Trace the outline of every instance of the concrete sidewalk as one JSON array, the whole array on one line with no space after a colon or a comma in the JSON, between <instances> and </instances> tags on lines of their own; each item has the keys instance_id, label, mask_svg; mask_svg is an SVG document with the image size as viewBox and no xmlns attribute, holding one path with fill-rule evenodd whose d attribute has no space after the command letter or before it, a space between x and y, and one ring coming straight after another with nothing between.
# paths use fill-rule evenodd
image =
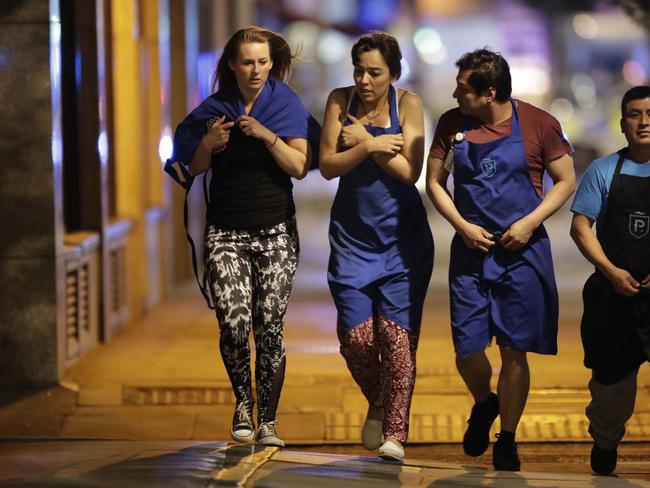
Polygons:
<instances>
[{"instance_id":1,"label":"concrete sidewalk","mask_svg":"<svg viewBox=\"0 0 650 488\"><path fill-rule=\"evenodd\" d=\"M0 433L12 436L30 435L75 438L130 439L184 439L207 440L228 438L234 400L219 353L216 319L192 289L155 309L141 322L129 326L106 344L97 347L72 368L59 388L45 394L29 396L0 410ZM321 296L303 295L298 291L290 306L286 327L287 373L278 415L282 435L291 443L354 443L359 441L359 431L367 406L338 352L338 343L334 329L335 313L330 300ZM472 400L455 370L446 316L446 293L433 289L429 294L418 355L418 373L412 410L410 442L460 442ZM587 386L588 372L581 366L581 351L575 324L563 324L560 333L560 354L556 357L530 356L532 381L530 397L518 434L519 441L571 441L588 440L584 411L588 398ZM650 440L650 380L648 368L642 368L636 414L629 425L626 440ZM491 347L488 353L498 367L497 349Z\"/></svg>"},{"instance_id":2,"label":"concrete sidewalk","mask_svg":"<svg viewBox=\"0 0 650 488\"><path fill-rule=\"evenodd\" d=\"M204 462L193 454L210 451L208 464L240 449L213 441L227 439L235 401L219 354L217 322L192 284L152 311L144 320L130 325L81 359L57 387L41 391L5 391L0 401L0 437L14 440L0 446L4 456L26 473L60 459L64 466L75 466L96 450L108 449L105 459L97 456L98 466L111 466L123 459L157 458L174 461L190 452L192 463ZM477 461L473 468L451 467L411 460L402 467L377 463L375 458L361 459L322 454L359 443L361 426L367 406L339 354L335 326L335 310L325 286L326 253L321 250L326 236L322 226L301 218L301 263L288 312L286 326L287 374L278 414L280 435L287 441L288 449L268 456L265 470L297 472L331 481L332 473L339 473L336 485L355 486L358 478L388 485L399 482L438 486L445 477L456 486L513 486L501 483L520 483L515 486L611 486L600 478L555 479L552 475L527 476L494 474ZM588 401L587 384L589 373L582 365L582 351L579 338L580 287L591 270L572 245L554 240L554 255L561 300L558 356L530 355L531 387L529 401L516 436L520 443L589 442L584 409ZM461 442L472 401L455 369L448 320L448 304L445 274L449 236L432 224L437 245L436 266L424 311L407 459L419 444ZM627 428L625 441L650 441L650 368L641 368L636 412ZM323 446L320 454L288 459L288 451L304 444ZM494 383L498 372L498 349L492 346L487 353L494 365ZM282 486L282 475L269 474L265 486ZM565 232L566 222L548 225L549 234ZM17 438L48 438L44 443L15 442ZM425 459L457 459L436 452ZM30 458L24 449L42 454L42 458ZM165 472L165 466L154 460L151 465ZM650 474L650 465L643 465L639 473ZM120 475L108 467L108 477ZM358 472L367 472L369 478L361 478ZM85 477L74 480L85 486ZM578 457L586 462L586 452ZM498 420L492 434L499 430Z\"/></svg>"},{"instance_id":3,"label":"concrete sidewalk","mask_svg":"<svg viewBox=\"0 0 650 488\"><path fill-rule=\"evenodd\" d=\"M193 289L158 307L144 320L121 331L110 343L99 346L72 368L59 388L17 398L0 409L0 432L5 436L62 437L66 438L208 440L227 438L234 404L234 400L219 353L216 321ZM338 352L338 343L334 329L335 311L328 297L298 292L291 303L286 326L287 373L278 415L280 432L289 443L358 443L360 428L367 406ZM418 373L411 417L410 442L460 442L472 401L455 369L446 316L446 291L431 289L426 306L418 357ZM530 398L518 432L519 441L574 441L589 440L584 410L588 399L587 385L588 371L582 367L577 325L568 322L561 325L559 355L555 357L530 355L532 378ZM628 427L625 440L650 440L650 371L644 367L639 378L639 394L636 413ZM489 355L498 366L497 349L489 348Z\"/></svg>"},{"instance_id":4,"label":"concrete sidewalk","mask_svg":"<svg viewBox=\"0 0 650 488\"><path fill-rule=\"evenodd\" d=\"M631 478L601 477L579 474L526 472L494 472L483 467L408 459L402 464L387 462L374 457L327 454L245 445L229 445L217 442L131 441L50 441L44 442L0 443L0 486L51 487L59 486L90 487L151 487L172 486L195 487L229 486L256 487L323 487L336 486L340 488L369 486L378 487L483 487L488 486L506 488L532 487L555 488L615 488L619 487L636 488L650 487L650 482Z\"/></svg>"},{"instance_id":5,"label":"concrete sidewalk","mask_svg":"<svg viewBox=\"0 0 650 488\"><path fill-rule=\"evenodd\" d=\"M11 401L3 401L0 411L0 432L6 436L47 436L71 438L208 440L228 438L234 400L219 353L216 320L192 286L158 307L141 322L132 324L117 334L111 341L92 350L71 369L59 388L37 394L20 393ZM338 342L334 328L336 311L327 295L297 286L289 308L286 329L287 373L278 415L281 435L291 443L359 443L359 431L367 406L338 352ZM460 442L472 401L455 369L448 323L446 290L431 288L425 309L418 358L418 372L411 416L410 442ZM588 399L588 372L583 366L577 321L564 318L559 335L560 353L555 357L529 355L532 378L530 398L518 432L519 441L572 441L589 440L584 410ZM650 370L645 367L641 370L636 414L628 426L626 440L650 440ZM493 346L488 352L498 374L498 350Z\"/></svg>"}]
</instances>

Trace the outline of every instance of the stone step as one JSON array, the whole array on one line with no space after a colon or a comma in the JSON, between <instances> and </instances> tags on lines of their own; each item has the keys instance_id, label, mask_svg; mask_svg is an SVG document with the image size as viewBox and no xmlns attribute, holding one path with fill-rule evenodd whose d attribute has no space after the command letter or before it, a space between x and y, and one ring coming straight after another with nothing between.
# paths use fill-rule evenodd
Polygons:
<instances>
[{"instance_id":1,"label":"stone step","mask_svg":"<svg viewBox=\"0 0 650 488\"><path fill-rule=\"evenodd\" d=\"M123 403L118 405L79 405L64 420L60 436L67 437L124 439L191 439L198 440L221 439L228 436L234 403L230 392L219 387L158 387L131 387L123 387ZM284 438L292 443L358 443L367 405L357 388L332 389L317 399L300 394L300 390L289 388L285 392L278 412L279 430ZM518 440L525 442L564 441L590 441L584 409L588 401L587 390L552 390L533 390L518 429ZM410 442L418 443L441 442L461 442L471 404L466 394L457 392L428 393L414 395L410 419ZM625 439L638 441L650 440L650 411L648 402L641 402L628 425ZM492 429L492 436L501 429L498 418Z\"/></svg>"}]
</instances>

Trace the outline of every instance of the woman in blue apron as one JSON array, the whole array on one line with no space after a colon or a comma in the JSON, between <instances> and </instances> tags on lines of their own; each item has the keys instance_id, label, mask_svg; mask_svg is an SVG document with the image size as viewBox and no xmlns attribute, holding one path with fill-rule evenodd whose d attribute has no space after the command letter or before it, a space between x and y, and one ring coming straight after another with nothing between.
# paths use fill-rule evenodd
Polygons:
<instances>
[{"instance_id":1,"label":"woman in blue apron","mask_svg":"<svg viewBox=\"0 0 650 488\"><path fill-rule=\"evenodd\" d=\"M628 148L593 161L581 181L571 209L574 213L571 234L582 253L597 268L585 284L583 291L584 310L581 327L585 366L593 370L589 385L592 399L586 410L589 421L589 431L594 441L590 458L592 468L596 473L607 475L614 471L617 461L617 448L625 432L625 425L634 412L637 387L636 381L639 366L650 359L650 86L638 86L630 89L623 97L621 126L628 142ZM594 221L598 221L596 238L591 229Z\"/></svg>"},{"instance_id":2,"label":"woman in blue apron","mask_svg":"<svg viewBox=\"0 0 650 488\"><path fill-rule=\"evenodd\" d=\"M544 158L544 167L556 183L544 198L540 197L531 180L526 142L522 133L517 104L510 96L511 82L509 67L501 55L485 49L466 54L457 61L459 72L454 96L460 107L442 116L439 127L448 114L460 115L465 127L459 124L453 149L454 200L445 188L450 169L441 159L429 156L428 190L435 206L457 231L451 243L449 278L452 332L458 369L475 400L463 442L464 452L471 456L479 456L488 448L490 426L500 413L502 430L493 449L493 465L498 470L519 470L520 464L515 442L515 430L524 408L529 386L529 375L526 353L555 354L557 349L558 296L554 276L549 238L541 223L568 199L575 187L571 157L561 148L557 158L549 162ZM499 346L502 364L498 385L498 398L490 389L491 367L484 350L494 337ZM535 123L532 137L547 130L548 116L538 115L541 110L529 105L527 109ZM510 122L509 135L496 138L490 135L484 142L474 142L479 134L502 134L501 127ZM542 158L552 153L551 147L539 149ZM477 130L467 137L470 127Z\"/></svg>"},{"instance_id":3,"label":"woman in blue apron","mask_svg":"<svg viewBox=\"0 0 650 488\"><path fill-rule=\"evenodd\" d=\"M363 36L352 49L355 87L334 90L328 100L321 143L321 171L326 178L340 176L339 186L332 208L329 234L331 250L328 272L328 283L338 311L337 331L341 344L341 352L353 376L369 403L369 410L362 432L362 442L369 450L378 448L381 458L401 461L403 457L402 445L407 439L410 406L415 379L415 358L423 304L433 265L433 242L421 198L414 185L421 171L423 152L423 127L421 102L415 94L396 90L391 83L399 77L401 55L395 38L382 33Z\"/></svg>"}]
</instances>

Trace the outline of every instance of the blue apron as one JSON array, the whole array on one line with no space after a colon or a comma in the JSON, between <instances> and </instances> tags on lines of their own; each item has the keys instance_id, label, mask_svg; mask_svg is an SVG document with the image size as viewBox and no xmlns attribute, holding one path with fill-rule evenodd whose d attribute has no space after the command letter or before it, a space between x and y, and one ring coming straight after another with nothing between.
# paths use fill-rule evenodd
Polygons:
<instances>
[{"instance_id":1,"label":"blue apron","mask_svg":"<svg viewBox=\"0 0 650 488\"><path fill-rule=\"evenodd\" d=\"M528 243L521 250L509 251L496 244L489 253L468 249L458 233L452 239L449 275L452 332L456 352L464 358L486 347L495 335L499 344L519 350L548 354L557 354L558 298L554 275L549 238L543 225L535 230ZM512 132L510 136L483 144L471 143L465 139L454 146L454 203L464 219L482 227L492 233L503 233L515 222L534 210L542 202L532 183L527 166L525 148L515 104L512 100Z\"/></svg>"},{"instance_id":2,"label":"blue apron","mask_svg":"<svg viewBox=\"0 0 650 488\"><path fill-rule=\"evenodd\" d=\"M332 207L329 234L331 252L328 269L328 283L338 311L339 326L348 331L379 312L412 333L419 333L423 304L433 267L433 241L422 200L414 185L408 185L387 174L369 157L363 161L349 173L341 177ZM389 94L390 128L364 126L372 136L401 133L397 107L396 89L391 85ZM360 100L355 92L348 112L355 115Z\"/></svg>"}]
</instances>

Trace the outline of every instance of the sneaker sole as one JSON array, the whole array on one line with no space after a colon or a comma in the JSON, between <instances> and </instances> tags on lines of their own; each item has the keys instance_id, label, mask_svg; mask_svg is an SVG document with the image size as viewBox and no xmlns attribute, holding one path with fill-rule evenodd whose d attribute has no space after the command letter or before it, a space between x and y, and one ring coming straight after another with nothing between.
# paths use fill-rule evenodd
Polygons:
<instances>
[{"instance_id":1,"label":"sneaker sole","mask_svg":"<svg viewBox=\"0 0 650 488\"><path fill-rule=\"evenodd\" d=\"M258 444L261 445L269 447L285 447L285 443L281 441L280 442L258 441Z\"/></svg>"},{"instance_id":2,"label":"sneaker sole","mask_svg":"<svg viewBox=\"0 0 650 488\"><path fill-rule=\"evenodd\" d=\"M255 437L255 432L253 431L248 435L247 436L243 436L237 435L231 430L231 438L236 441L239 442L251 442Z\"/></svg>"},{"instance_id":3,"label":"sneaker sole","mask_svg":"<svg viewBox=\"0 0 650 488\"><path fill-rule=\"evenodd\" d=\"M395 449L380 449L378 455L382 459L389 461L403 462L404 454L403 450L399 450Z\"/></svg>"},{"instance_id":4,"label":"sneaker sole","mask_svg":"<svg viewBox=\"0 0 650 488\"><path fill-rule=\"evenodd\" d=\"M396 455L391 454L387 453L383 453L378 456L379 457L384 460L388 461L403 462L403 458Z\"/></svg>"}]
</instances>

